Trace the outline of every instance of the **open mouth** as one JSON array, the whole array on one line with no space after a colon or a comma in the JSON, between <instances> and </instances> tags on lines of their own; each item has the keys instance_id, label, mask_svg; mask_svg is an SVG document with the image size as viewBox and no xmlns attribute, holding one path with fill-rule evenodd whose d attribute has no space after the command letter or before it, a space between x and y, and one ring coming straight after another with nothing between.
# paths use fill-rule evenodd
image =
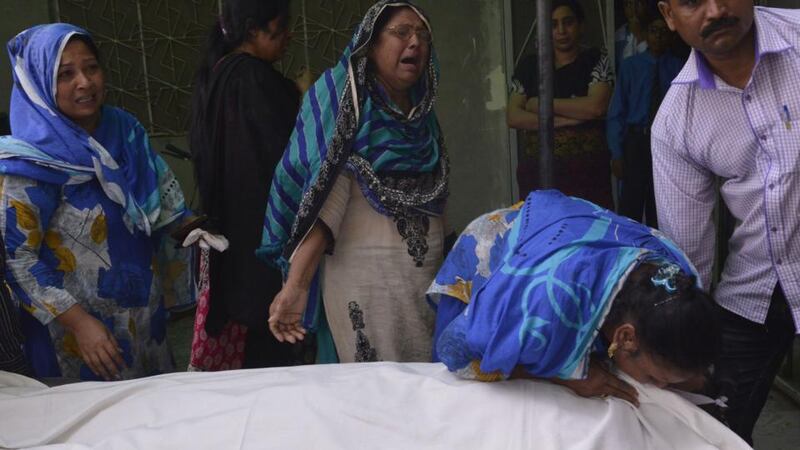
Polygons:
<instances>
[{"instance_id":1,"label":"open mouth","mask_svg":"<svg viewBox=\"0 0 800 450\"><path fill-rule=\"evenodd\" d=\"M91 105L95 103L96 103L97 99L96 93L91 95L87 95L79 97L75 100L75 103L79 105Z\"/></svg>"},{"instance_id":2,"label":"open mouth","mask_svg":"<svg viewBox=\"0 0 800 450\"><path fill-rule=\"evenodd\" d=\"M415 68L419 67L420 63L418 57L414 57L410 56L409 57L405 57L400 60L401 64L402 65L411 68L411 67Z\"/></svg>"}]
</instances>

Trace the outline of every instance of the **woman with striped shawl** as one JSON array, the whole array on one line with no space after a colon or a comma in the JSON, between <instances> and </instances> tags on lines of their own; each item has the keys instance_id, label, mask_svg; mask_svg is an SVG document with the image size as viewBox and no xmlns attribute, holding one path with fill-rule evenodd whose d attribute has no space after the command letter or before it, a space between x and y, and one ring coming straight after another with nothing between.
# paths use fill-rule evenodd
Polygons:
<instances>
[{"instance_id":1,"label":"woman with striped shawl","mask_svg":"<svg viewBox=\"0 0 800 450\"><path fill-rule=\"evenodd\" d=\"M293 342L304 339L307 328L318 332L318 361L356 362L384 360L403 361L429 361L434 317L425 300L425 292L441 262L443 234L442 215L447 194L448 166L442 135L433 110L438 81L438 69L429 21L419 8L409 2L383 0L370 7L338 64L324 73L306 94L292 137L274 176L266 213L264 235L257 256L283 269L286 282L270 308L270 328L278 339ZM331 335L325 332L326 317Z\"/></svg>"}]
</instances>

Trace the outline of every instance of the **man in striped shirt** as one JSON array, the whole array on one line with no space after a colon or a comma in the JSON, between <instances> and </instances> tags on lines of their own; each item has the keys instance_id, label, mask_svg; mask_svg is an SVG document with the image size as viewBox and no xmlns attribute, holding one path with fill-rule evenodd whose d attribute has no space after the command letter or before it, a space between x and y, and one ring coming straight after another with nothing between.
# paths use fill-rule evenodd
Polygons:
<instances>
[{"instance_id":1,"label":"man in striped shirt","mask_svg":"<svg viewBox=\"0 0 800 450\"><path fill-rule=\"evenodd\" d=\"M658 5L670 28L675 31L694 49L685 66L673 81L652 127L652 150L655 188L659 225L688 253L708 289L714 261L716 235L712 214L715 206L717 177L722 179L720 195L736 220L736 228L728 244L729 251L715 295L723 321L723 352L715 368L714 383L729 398L726 417L731 428L752 444L752 430L766 400L771 385L800 325L800 218L800 125L800 52L800 11L754 8L752 0L661 0Z\"/></svg>"}]
</instances>

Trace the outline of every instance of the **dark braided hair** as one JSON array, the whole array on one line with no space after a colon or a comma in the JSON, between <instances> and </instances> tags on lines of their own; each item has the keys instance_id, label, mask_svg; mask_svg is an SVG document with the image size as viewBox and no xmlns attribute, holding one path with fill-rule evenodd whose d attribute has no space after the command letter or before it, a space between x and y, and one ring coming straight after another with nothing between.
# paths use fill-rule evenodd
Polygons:
<instances>
[{"instance_id":1,"label":"dark braided hair","mask_svg":"<svg viewBox=\"0 0 800 450\"><path fill-rule=\"evenodd\" d=\"M289 15L289 0L225 0L223 4L223 13L211 27L201 61L195 74L193 90L189 134L191 143L205 141L205 110L211 87L209 83L214 67L223 57L239 47L250 38L252 31L263 30L274 34L285 30ZM191 145L196 180L203 210L211 215L214 208L222 203L222 190L217 187L215 182L218 165L218 155L213 151L214 145L210 141L200 145ZM268 29L270 22L279 18L278 29L272 30Z\"/></svg>"},{"instance_id":2,"label":"dark braided hair","mask_svg":"<svg viewBox=\"0 0 800 450\"><path fill-rule=\"evenodd\" d=\"M665 363L679 369L695 373L704 371L712 364L719 350L720 342L720 328L713 298L696 286L696 278L681 272L675 275L675 292L670 293L665 287L653 285L652 278L658 273L660 266L653 263L645 262L632 271L613 303L605 322L615 327L627 322L634 325L642 350L658 357Z\"/></svg>"},{"instance_id":3,"label":"dark braided hair","mask_svg":"<svg viewBox=\"0 0 800 450\"><path fill-rule=\"evenodd\" d=\"M288 25L289 9L289 0L227 0L223 2L222 13L210 29L200 63L194 81L196 88L204 89L214 67L221 58L240 46L249 39L251 32L258 30L266 30L274 33L282 30L267 30L269 22L277 18L281 18L280 28L284 29Z\"/></svg>"}]
</instances>

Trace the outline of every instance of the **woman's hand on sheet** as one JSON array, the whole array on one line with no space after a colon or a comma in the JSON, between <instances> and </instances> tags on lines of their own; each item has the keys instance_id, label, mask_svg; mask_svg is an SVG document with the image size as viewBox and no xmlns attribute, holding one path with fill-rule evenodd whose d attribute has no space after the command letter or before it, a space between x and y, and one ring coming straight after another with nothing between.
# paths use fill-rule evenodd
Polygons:
<instances>
[{"instance_id":1,"label":"woman's hand on sheet","mask_svg":"<svg viewBox=\"0 0 800 450\"><path fill-rule=\"evenodd\" d=\"M308 299L309 292L307 288L287 283L275 297L269 309L269 318L268 322L270 330L279 342L283 342L287 341L293 344L304 339L306 332L301 323Z\"/></svg>"},{"instance_id":2,"label":"woman's hand on sheet","mask_svg":"<svg viewBox=\"0 0 800 450\"><path fill-rule=\"evenodd\" d=\"M59 322L64 326L67 331L73 334L81 357L90 369L97 375L109 381L111 380L120 379L121 371L125 369L126 365L122 356L122 351L114 337L105 325L76 304L58 317Z\"/></svg>"},{"instance_id":3,"label":"woman's hand on sheet","mask_svg":"<svg viewBox=\"0 0 800 450\"><path fill-rule=\"evenodd\" d=\"M583 380L552 380L557 383L568 387L577 394L584 397L602 397L613 396L629 402L639 407L638 393L634 387L612 374L606 366L601 361L591 360L587 378Z\"/></svg>"}]
</instances>

